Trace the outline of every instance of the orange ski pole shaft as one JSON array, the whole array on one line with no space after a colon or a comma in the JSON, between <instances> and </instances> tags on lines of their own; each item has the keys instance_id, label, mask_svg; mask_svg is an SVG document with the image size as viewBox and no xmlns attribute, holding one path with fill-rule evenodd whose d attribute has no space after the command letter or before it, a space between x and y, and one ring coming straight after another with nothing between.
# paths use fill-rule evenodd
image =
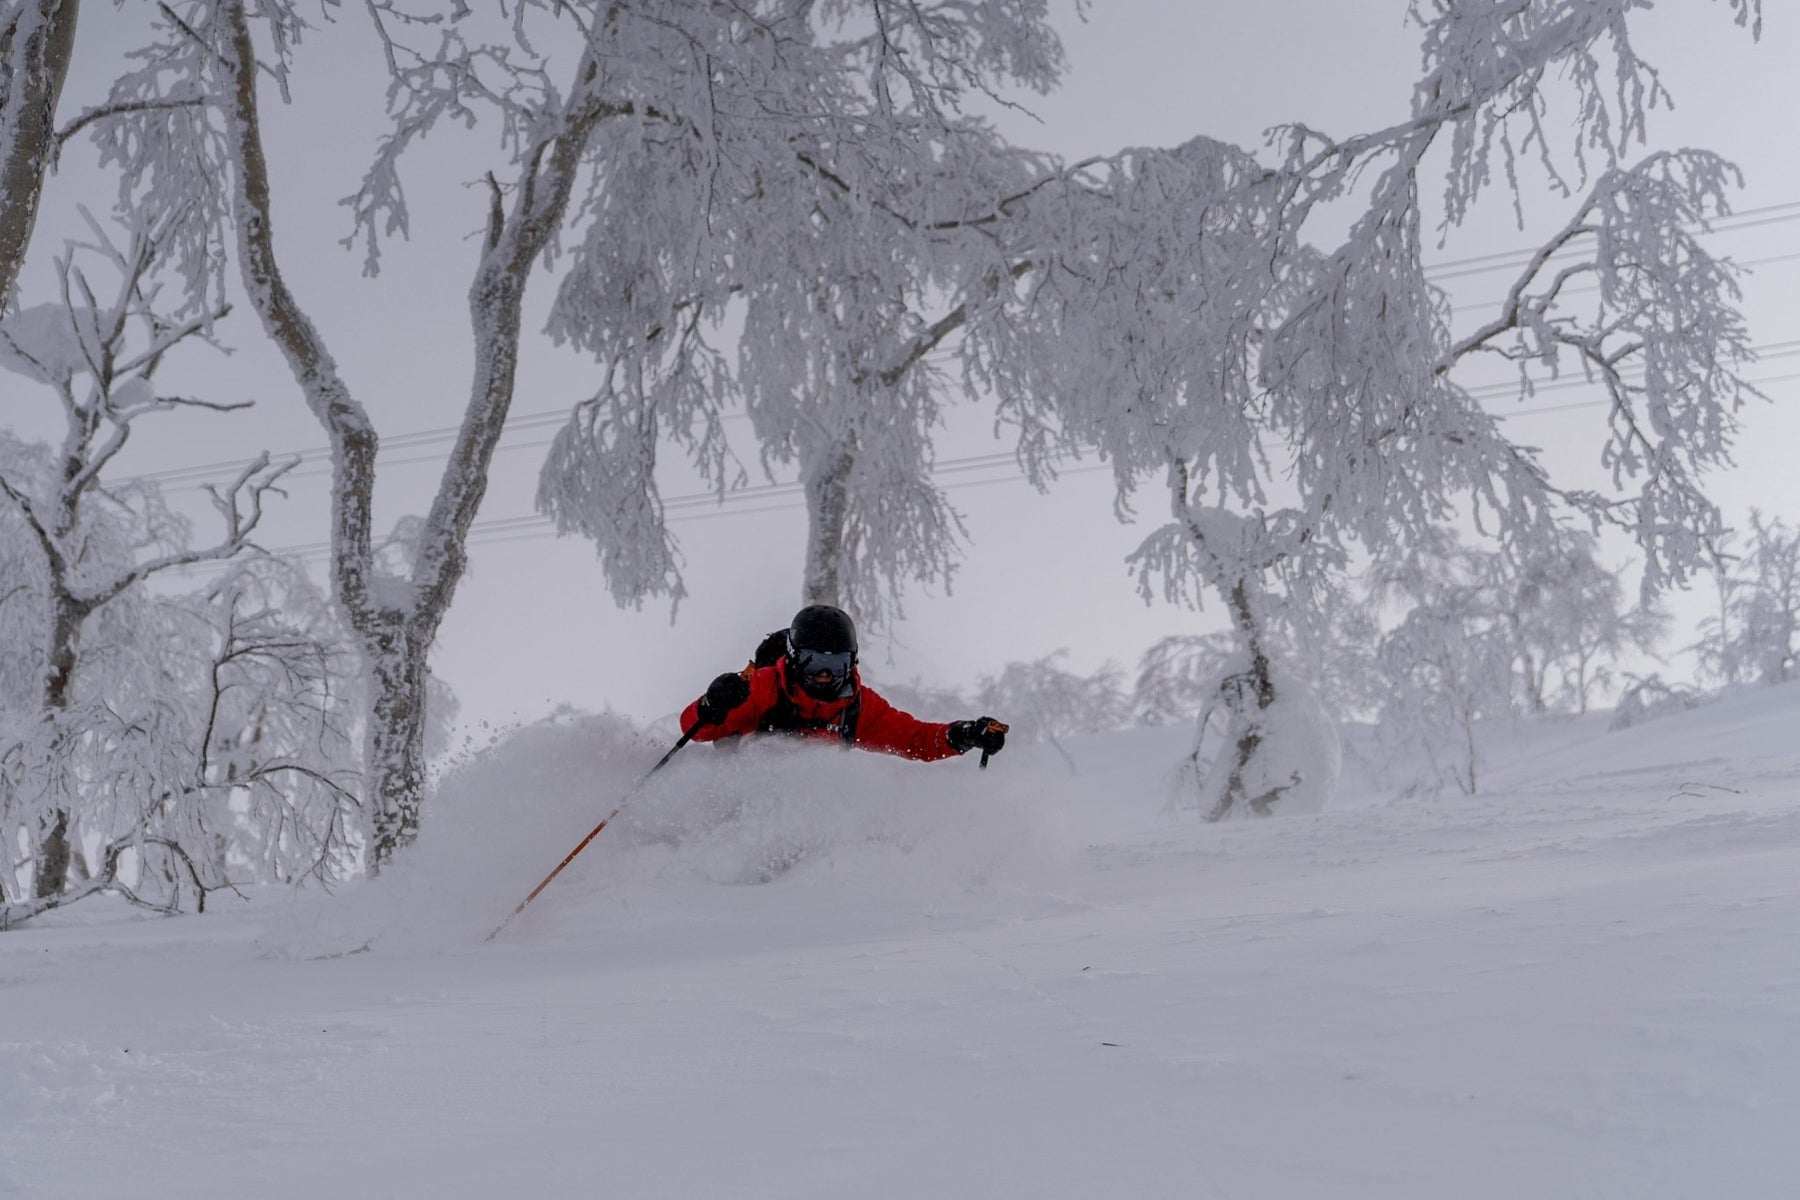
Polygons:
<instances>
[{"instance_id":1,"label":"orange ski pole shaft","mask_svg":"<svg viewBox=\"0 0 1800 1200\"><path fill-rule=\"evenodd\" d=\"M644 776L638 780L606 817L602 819L512 911L484 940L492 941L586 848L618 814L629 800L648 780L690 742L700 727L698 722L693 728L685 731L682 736Z\"/></svg>"}]
</instances>

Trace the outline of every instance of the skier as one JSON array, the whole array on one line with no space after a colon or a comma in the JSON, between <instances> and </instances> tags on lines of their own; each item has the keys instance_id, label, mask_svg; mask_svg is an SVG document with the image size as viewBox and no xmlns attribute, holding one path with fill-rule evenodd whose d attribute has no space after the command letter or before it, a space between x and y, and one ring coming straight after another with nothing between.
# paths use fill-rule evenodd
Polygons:
<instances>
[{"instance_id":1,"label":"skier","mask_svg":"<svg viewBox=\"0 0 1800 1200\"><path fill-rule=\"evenodd\" d=\"M842 610L828 605L811 605L799 610L787 630L770 634L744 672L721 674L681 716L682 727L697 741L714 741L754 733L774 733L829 740L925 762L950 758L980 747L985 756L1002 750L1008 726L990 717L944 723L924 722L898 709L861 682L857 667L857 643L853 622Z\"/></svg>"}]
</instances>

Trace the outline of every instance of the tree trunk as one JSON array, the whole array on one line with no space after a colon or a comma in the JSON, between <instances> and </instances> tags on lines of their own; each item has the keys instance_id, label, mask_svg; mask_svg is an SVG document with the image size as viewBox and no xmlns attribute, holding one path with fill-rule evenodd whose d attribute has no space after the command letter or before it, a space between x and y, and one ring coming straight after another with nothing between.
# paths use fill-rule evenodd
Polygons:
<instances>
[{"instance_id":1,"label":"tree trunk","mask_svg":"<svg viewBox=\"0 0 1800 1200\"><path fill-rule=\"evenodd\" d=\"M1224 591L1233 621L1249 655L1250 669L1227 683L1237 691L1226 700L1233 715L1227 733L1232 739L1228 781L1214 809L1206 815L1208 820L1219 821L1242 800L1259 816L1268 816L1285 787L1278 786L1252 796L1244 778L1263 741L1263 715L1275 702L1276 690L1248 580L1240 578Z\"/></svg>"},{"instance_id":2,"label":"tree trunk","mask_svg":"<svg viewBox=\"0 0 1800 1200\"><path fill-rule=\"evenodd\" d=\"M808 522L802 603L844 606L842 569L843 564L845 524L848 507L848 478L853 462L852 452L840 446L835 446L815 463L802 462Z\"/></svg>"},{"instance_id":3,"label":"tree trunk","mask_svg":"<svg viewBox=\"0 0 1800 1200\"><path fill-rule=\"evenodd\" d=\"M374 873L417 835L423 796L427 655L467 564L466 539L486 489L487 474L515 389L523 297L533 267L562 222L587 144L598 121L629 109L607 106L591 94L600 70L590 50L577 62L574 85L550 132L521 155L521 173L509 213L503 210L498 189L469 298L475 358L468 403L415 554L409 579L378 580L371 536L377 438L366 412L340 376L325 341L282 279L272 233L270 183L259 118L256 66L244 0L223 0L219 8L229 34L222 56L232 75L225 117L236 168L233 201L245 290L332 443L332 588L360 642L371 689L367 741L370 811L369 869Z\"/></svg>"},{"instance_id":4,"label":"tree trunk","mask_svg":"<svg viewBox=\"0 0 1800 1200\"><path fill-rule=\"evenodd\" d=\"M34 230L44 178L55 153L55 112L72 57L79 0L25 0L13 13L11 21L0 35L0 164L0 307L9 301Z\"/></svg>"},{"instance_id":5,"label":"tree trunk","mask_svg":"<svg viewBox=\"0 0 1800 1200\"><path fill-rule=\"evenodd\" d=\"M66 809L57 809L46 818L47 829L40 842L34 872L33 897L38 899L61 895L66 887L71 854L71 847L67 836L70 816Z\"/></svg>"},{"instance_id":6,"label":"tree trunk","mask_svg":"<svg viewBox=\"0 0 1800 1200\"><path fill-rule=\"evenodd\" d=\"M69 596L60 578L51 589L51 624L43 698L43 719L52 725L52 762L59 758L61 744L68 732L60 727L72 697L80 631L88 611ZM43 816L33 876L33 898L60 896L66 888L72 849L67 835L71 818L69 809L60 803Z\"/></svg>"},{"instance_id":7,"label":"tree trunk","mask_svg":"<svg viewBox=\"0 0 1800 1200\"><path fill-rule=\"evenodd\" d=\"M367 784L365 789L370 811L369 871L373 875L390 862L394 853L417 838L425 775L424 739L426 715L427 645L418 645L405 624L395 619L381 636L365 640L364 655L368 663L371 692L366 741Z\"/></svg>"}]
</instances>

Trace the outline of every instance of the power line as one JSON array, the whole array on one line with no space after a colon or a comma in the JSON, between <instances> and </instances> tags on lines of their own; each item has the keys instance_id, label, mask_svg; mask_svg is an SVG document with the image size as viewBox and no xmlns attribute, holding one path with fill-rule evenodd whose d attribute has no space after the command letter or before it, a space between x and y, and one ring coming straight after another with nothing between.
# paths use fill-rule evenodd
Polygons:
<instances>
[{"instance_id":1,"label":"power line","mask_svg":"<svg viewBox=\"0 0 1800 1200\"><path fill-rule=\"evenodd\" d=\"M235 474L254 460L247 459L168 469L130 477L126 482L170 483L216 478L225 473ZM390 467L442 462L436 454L395 459L384 457L389 446L404 449L429 444L431 440L453 437L460 427L445 427L438 430L422 430L397 436L383 443L383 456L377 459L378 465ZM298 452L299 468L283 477L290 481L328 476L331 472L328 446ZM517 425L509 420L506 430L539 428L567 421L568 410L538 412L522 418ZM1788 357L1799 351L1800 339L1772 342L1749 348L1758 360ZM1522 390L1517 382L1508 382L1470 386L1466 391L1480 400L1510 395ZM495 454L549 446L553 439L501 442ZM1560 379L1539 383L1533 391L1555 390L1590 384L1587 379ZM1781 259L1800 259L1799 252ZM742 413L728 415L742 418Z\"/></svg>"},{"instance_id":2,"label":"power line","mask_svg":"<svg viewBox=\"0 0 1800 1200\"><path fill-rule=\"evenodd\" d=\"M165 469L128 477L127 483L182 483L235 475L254 459L235 459ZM380 454L451 440L460 433L460 425L405 432L380 439ZM505 427L507 433L558 425L567 421L570 409L543 410L508 418ZM331 446L317 446L279 456L295 458L301 466L331 460ZM378 465L384 462L378 455Z\"/></svg>"},{"instance_id":3,"label":"power line","mask_svg":"<svg viewBox=\"0 0 1800 1200\"><path fill-rule=\"evenodd\" d=\"M1564 390L1601 385L1601 381L1582 375L1572 375L1568 377L1534 383L1529 392L1516 380L1505 381L1468 387L1464 390L1473 398L1480 400L1498 399L1502 397ZM1756 350L1756 361L1765 362L1800 355L1800 339L1769 344ZM1634 373L1631 378L1636 379L1639 373Z\"/></svg>"},{"instance_id":4,"label":"power line","mask_svg":"<svg viewBox=\"0 0 1800 1200\"><path fill-rule=\"evenodd\" d=\"M460 424L407 431L381 438L377 466L400 466L439 461L436 455L394 459L387 456L392 452L423 447L453 440L461 431ZM1436 281L1480 274L1511 265L1524 265L1537 252L1533 249L1517 249L1448 260L1425 267L1426 276ZM126 478L126 483L184 484L201 482L236 475L255 459L242 458L156 470ZM1743 210L1714 222L1709 232L1725 233L1800 220L1800 200ZM570 407L530 411L508 417L503 435L560 426L568 422ZM290 471L289 480L321 477L331 472L331 447L316 446L279 456L295 458L297 467L310 469ZM1738 264L1747 267L1800 260L1800 252L1765 256ZM550 445L548 440L509 442L496 447L496 452ZM745 413L731 413L725 419L744 419Z\"/></svg>"},{"instance_id":5,"label":"power line","mask_svg":"<svg viewBox=\"0 0 1800 1200\"><path fill-rule=\"evenodd\" d=\"M708 509L774 500L785 501L803 495L805 485L796 481L784 481L733 489L722 493L713 490L680 494L665 499L662 504L666 519L671 522L703 518L714 515ZM481 535L518 533L526 530L545 536L557 535L550 518L537 514L490 518L475 522L470 528L470 544L481 544ZM934 465L930 473L934 477L961 475L1016 464L1016 457L1011 452L969 456L946 460ZM316 541L277 548L269 553L304 558L329 553L330 541ZM802 506L785 505L780 508L754 509L740 515L764 511L785 511ZM1024 472L1015 470L1006 479L1025 479ZM946 484L946 488L968 486L965 482Z\"/></svg>"},{"instance_id":6,"label":"power line","mask_svg":"<svg viewBox=\"0 0 1800 1200\"><path fill-rule=\"evenodd\" d=\"M730 490L722 494L715 491L687 493L667 498L662 504L667 524L804 511L805 503L792 503L803 494L804 485L794 480ZM564 536L540 513L480 520L472 526L466 543L469 547L539 540ZM1012 467L1005 474L989 479L959 480L942 485L948 491L1020 482L1029 479L1024 471L1017 469L1016 456L1007 452L944 460L931 470L933 477ZM1611 405L1609 397L1522 409L1496 415L1502 421ZM278 547L269 553L308 560L329 554L329 541ZM1583 378L1560 380L1538 386L1538 392L1597 385L1598 381ZM1062 468L1056 474L1057 479L1115 469L1109 463ZM1800 340L1774 344L1785 348L1762 356L1768 358L1800 356ZM1754 387L1800 379L1798 371L1747 381ZM1487 386L1494 396L1517 388L1512 384Z\"/></svg>"},{"instance_id":7,"label":"power line","mask_svg":"<svg viewBox=\"0 0 1800 1200\"><path fill-rule=\"evenodd\" d=\"M806 504L792 502L803 494L804 485L797 481L785 481L729 490L686 493L664 499L665 523L672 524L803 511ZM477 521L471 527L465 545L472 547L542 540L564 536L545 515L528 514ZM996 453L945 460L932 468L932 476L964 474L1012 466L1005 474L989 479L961 479L942 485L946 492L1021 482L1029 479L1012 453ZM1501 421L1611 405L1609 398L1527 408L1495 415ZM331 550L329 540L273 548L269 554L306 560L323 558ZM1771 344L1763 359L1800 355L1800 339ZM1534 389L1539 392L1597 385L1598 381L1581 378L1552 381ZM1057 479L1115 469L1109 463L1060 468ZM1800 379L1798 371L1747 381L1754 387ZM1489 398L1517 390L1517 384L1496 384L1483 387ZM218 564L201 563L177 570L187 575Z\"/></svg>"},{"instance_id":8,"label":"power line","mask_svg":"<svg viewBox=\"0 0 1800 1200\"><path fill-rule=\"evenodd\" d=\"M1574 401L1561 404L1522 409L1507 413L1496 414L1496 419L1503 421L1519 417L1543 415L1580 409L1611 406L1612 400L1608 397L1591 400ZM1752 386L1757 387L1800 379L1799 371L1745 381ZM1578 383L1588 381L1572 381Z\"/></svg>"},{"instance_id":9,"label":"power line","mask_svg":"<svg viewBox=\"0 0 1800 1200\"><path fill-rule=\"evenodd\" d=\"M805 504L792 502L803 495L804 485L798 481L781 481L728 490L683 493L663 499L665 522L672 524L723 518L803 511ZM472 525L465 545L472 547L562 537L549 518L536 513L479 520ZM934 477L970 474L1004 466L1012 469L992 479L958 480L943 485L945 491L1018 482L1029 478L1017 465L1016 454L1007 452L966 456L937 462L929 473ZM1500 421L1611 405L1609 397L1522 409L1495 415ZM305 560L322 558L330 552L330 541L317 541L274 548L268 553ZM1597 386L1599 381L1583 377L1555 380L1535 386L1534 393ZM1800 355L1800 339L1768 344L1758 355L1764 360ZM1517 382L1504 382L1468 389L1476 399L1491 399L1520 391ZM1059 469L1056 478L1113 470L1109 463ZM1800 371L1746 381L1757 386L1800 379ZM179 572L185 574L206 569L211 564L196 564Z\"/></svg>"},{"instance_id":10,"label":"power line","mask_svg":"<svg viewBox=\"0 0 1800 1200\"><path fill-rule=\"evenodd\" d=\"M1733 265L1745 269L1752 269L1756 267L1800 261L1800 252L1790 252L1737 261ZM1453 303L1453 307L1475 313L1495 309L1506 297L1491 297L1478 302L1459 304ZM1601 290L1596 282L1563 289L1561 295L1565 297L1592 294Z\"/></svg>"},{"instance_id":11,"label":"power line","mask_svg":"<svg viewBox=\"0 0 1800 1200\"><path fill-rule=\"evenodd\" d=\"M1430 264L1424 268L1426 277L1435 281L1462 277L1528 264L1538 251L1535 247L1494 252ZM1745 210L1714 221L1706 233L1726 233L1800 220L1800 200Z\"/></svg>"}]
</instances>

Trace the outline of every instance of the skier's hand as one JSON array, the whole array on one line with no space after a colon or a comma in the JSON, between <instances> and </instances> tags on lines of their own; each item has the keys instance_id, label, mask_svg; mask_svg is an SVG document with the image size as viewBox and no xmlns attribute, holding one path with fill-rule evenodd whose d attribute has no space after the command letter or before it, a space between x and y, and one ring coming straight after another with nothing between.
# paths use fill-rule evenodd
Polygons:
<instances>
[{"instance_id":1,"label":"skier's hand","mask_svg":"<svg viewBox=\"0 0 1800 1200\"><path fill-rule=\"evenodd\" d=\"M1009 726L990 717L984 716L971 720L952 722L947 729L947 737L950 747L960 754L979 747L987 754L996 753L1003 749Z\"/></svg>"},{"instance_id":2,"label":"skier's hand","mask_svg":"<svg viewBox=\"0 0 1800 1200\"><path fill-rule=\"evenodd\" d=\"M714 679L697 705L697 717L702 725L719 725L730 712L748 699L751 691L749 682L741 674L725 673Z\"/></svg>"}]
</instances>

